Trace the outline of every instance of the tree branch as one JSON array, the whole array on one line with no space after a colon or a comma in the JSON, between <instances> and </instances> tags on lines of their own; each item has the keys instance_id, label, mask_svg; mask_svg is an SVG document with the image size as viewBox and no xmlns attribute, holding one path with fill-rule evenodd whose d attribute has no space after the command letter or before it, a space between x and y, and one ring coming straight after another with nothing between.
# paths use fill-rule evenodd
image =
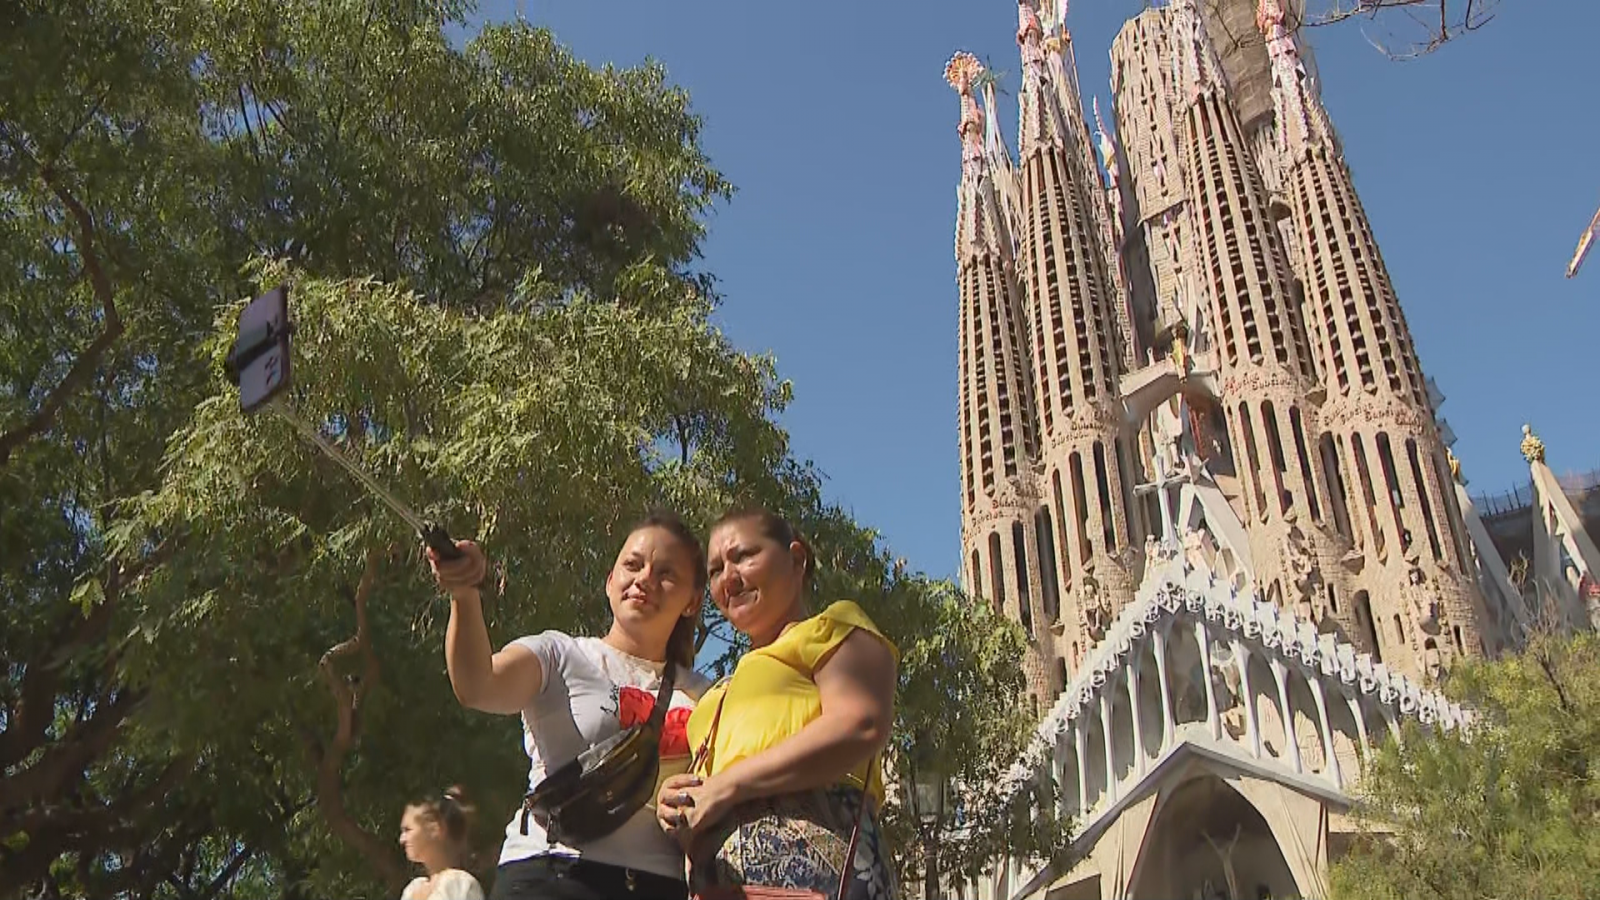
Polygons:
<instances>
[{"instance_id":1,"label":"tree branch","mask_svg":"<svg viewBox=\"0 0 1600 900\"><path fill-rule=\"evenodd\" d=\"M71 396L85 387L108 350L122 334L124 326L116 308L113 287L102 266L95 242L96 232L92 217L72 193L63 186L50 163L40 167L41 178L67 210L78 227L76 243L84 272L102 309L102 331L76 358L64 377L46 396L37 411L23 423L0 433L0 466L5 466L13 452L25 442L47 430L58 412Z\"/></svg>"},{"instance_id":2,"label":"tree branch","mask_svg":"<svg viewBox=\"0 0 1600 900\"><path fill-rule=\"evenodd\" d=\"M1379 51L1395 59L1408 59L1427 54L1445 43L1488 24L1494 17L1493 8L1499 0L1327 0L1325 12L1317 13L1307 11L1303 25L1314 27L1335 24L1359 17L1375 19L1385 11L1402 10L1422 33L1424 39L1412 42L1408 50L1398 53L1376 40L1368 39ZM1433 10L1437 11L1436 21L1424 20L1423 15Z\"/></svg>"},{"instance_id":3,"label":"tree branch","mask_svg":"<svg viewBox=\"0 0 1600 900\"><path fill-rule=\"evenodd\" d=\"M71 727L45 750L38 760L0 780L0 813L8 813L42 801L62 799L67 787L82 782L90 765L107 751L124 724L144 698L142 691L124 690L111 699L96 703L94 713L84 722Z\"/></svg>"},{"instance_id":4,"label":"tree branch","mask_svg":"<svg viewBox=\"0 0 1600 900\"><path fill-rule=\"evenodd\" d=\"M80 870L109 854L129 851L132 858L119 873L97 878L97 882L120 883L124 879L131 883L160 878L172 852L189 841L181 835L170 840L164 854L151 844L149 824L134 821L140 814L153 808L194 770L194 759L188 756L171 760L157 777L139 790L123 784L121 797L103 803L90 791L91 804L86 806L81 796L68 803L36 803L23 812L0 806L0 835L26 834L29 840L17 851L0 843L0 897L10 897L29 885L49 880L51 866L68 853L76 854ZM95 896L112 896L115 892L98 883L88 893Z\"/></svg>"},{"instance_id":5,"label":"tree branch","mask_svg":"<svg viewBox=\"0 0 1600 900\"><path fill-rule=\"evenodd\" d=\"M354 597L356 632L352 637L328 649L319 661L319 671L334 700L337 719L333 739L324 747L314 738L306 736L307 751L316 767L316 802L331 831L366 858L391 891L398 891L405 881L405 871L383 841L365 830L346 809L342 795L341 772L345 759L359 738L359 710L367 692L378 682L378 663L370 641L366 608L381 556L375 549L367 553L365 569ZM336 661L356 653L362 658L362 675L349 681L337 671Z\"/></svg>"},{"instance_id":6,"label":"tree branch","mask_svg":"<svg viewBox=\"0 0 1600 900\"><path fill-rule=\"evenodd\" d=\"M219 895L237 875L240 870L257 852L254 847L246 844L232 857L224 868L211 881L200 895L201 900L211 900Z\"/></svg>"}]
</instances>

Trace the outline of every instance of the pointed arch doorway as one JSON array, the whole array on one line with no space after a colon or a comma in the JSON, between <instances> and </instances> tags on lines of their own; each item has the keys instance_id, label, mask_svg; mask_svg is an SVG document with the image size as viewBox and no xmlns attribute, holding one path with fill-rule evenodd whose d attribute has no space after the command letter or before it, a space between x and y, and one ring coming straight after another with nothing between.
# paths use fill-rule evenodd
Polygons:
<instances>
[{"instance_id":1,"label":"pointed arch doorway","mask_svg":"<svg viewBox=\"0 0 1600 900\"><path fill-rule=\"evenodd\" d=\"M1158 812L1142 848L1128 897L1133 900L1283 900L1300 896L1291 870L1265 818L1246 798L1214 773L1197 774L1174 790Z\"/></svg>"}]
</instances>

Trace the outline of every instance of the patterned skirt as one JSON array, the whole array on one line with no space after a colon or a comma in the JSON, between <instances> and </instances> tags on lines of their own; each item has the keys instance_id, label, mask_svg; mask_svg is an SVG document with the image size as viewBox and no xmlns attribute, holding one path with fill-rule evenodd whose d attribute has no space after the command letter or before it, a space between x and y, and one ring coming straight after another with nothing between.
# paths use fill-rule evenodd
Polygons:
<instances>
[{"instance_id":1,"label":"patterned skirt","mask_svg":"<svg viewBox=\"0 0 1600 900\"><path fill-rule=\"evenodd\" d=\"M755 885L817 891L833 899L839 888L846 855L863 792L851 787L835 787L749 802L736 807L724 824L706 834L690 867L691 894L709 885ZM878 823L870 806L861 817L861 832L855 857L849 864L851 875L843 900L897 900L898 890Z\"/></svg>"}]
</instances>

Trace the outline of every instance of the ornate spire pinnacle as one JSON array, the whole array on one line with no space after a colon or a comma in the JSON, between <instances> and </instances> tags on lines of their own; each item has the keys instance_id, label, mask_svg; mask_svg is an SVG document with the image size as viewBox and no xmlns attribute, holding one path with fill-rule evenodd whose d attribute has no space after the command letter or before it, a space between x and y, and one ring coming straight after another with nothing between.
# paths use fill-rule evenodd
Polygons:
<instances>
[{"instance_id":1,"label":"ornate spire pinnacle","mask_svg":"<svg viewBox=\"0 0 1600 900\"><path fill-rule=\"evenodd\" d=\"M1103 164L1106 168L1111 186L1115 187L1119 184L1120 179L1116 163L1115 145L1104 124L1096 96L1092 98L1092 112L1095 125L1095 131L1099 153Z\"/></svg>"},{"instance_id":2,"label":"ornate spire pinnacle","mask_svg":"<svg viewBox=\"0 0 1600 900\"><path fill-rule=\"evenodd\" d=\"M1108 179L1108 187L1107 196L1112 212L1111 224L1114 239L1120 239L1122 208L1120 189L1120 168L1114 140L1105 127L1098 103L1098 97L1093 97L1092 105L1097 148Z\"/></svg>"},{"instance_id":3,"label":"ornate spire pinnacle","mask_svg":"<svg viewBox=\"0 0 1600 900\"><path fill-rule=\"evenodd\" d=\"M996 100L997 74L992 70L984 70L973 82L980 88L982 111L986 120L985 149L990 178L996 189L1001 209L1006 218L1009 233L1013 241L1022 233L1021 212L1012 157L1000 131ZM1013 242L1012 250L1014 254L1017 250Z\"/></svg>"},{"instance_id":4,"label":"ornate spire pinnacle","mask_svg":"<svg viewBox=\"0 0 1600 900\"><path fill-rule=\"evenodd\" d=\"M1175 60L1180 84L1186 87L1190 96L1194 97L1209 89L1221 91L1226 89L1226 82L1220 63L1205 31L1201 16L1194 0L1172 0L1169 7L1172 14L1173 41L1177 49Z\"/></svg>"},{"instance_id":5,"label":"ornate spire pinnacle","mask_svg":"<svg viewBox=\"0 0 1600 900\"><path fill-rule=\"evenodd\" d=\"M1522 427L1523 437L1520 443L1520 449L1526 461L1530 463L1545 463L1545 447L1541 439L1532 432L1530 425L1524 423Z\"/></svg>"},{"instance_id":6,"label":"ornate spire pinnacle","mask_svg":"<svg viewBox=\"0 0 1600 900\"><path fill-rule=\"evenodd\" d=\"M957 52L948 63L944 71L944 78L960 95L961 112L958 129L962 142L963 176L981 174L984 160L985 138L984 116L973 93L974 84L985 70L982 63L969 52Z\"/></svg>"},{"instance_id":7,"label":"ornate spire pinnacle","mask_svg":"<svg viewBox=\"0 0 1600 900\"><path fill-rule=\"evenodd\" d=\"M1068 122L1043 42L1043 30L1032 0L1018 0L1018 22L1017 40L1023 66L1019 104L1020 120L1018 136L1019 153L1025 156L1034 148L1046 143L1066 149L1069 145L1067 137Z\"/></svg>"},{"instance_id":8,"label":"ornate spire pinnacle","mask_svg":"<svg viewBox=\"0 0 1600 900\"><path fill-rule=\"evenodd\" d=\"M1332 141L1333 133L1326 112L1308 83L1308 77L1293 36L1285 24L1285 14L1278 0L1260 0L1256 20L1258 27L1265 38L1273 77L1273 96L1278 129L1278 144L1292 155L1297 155L1315 142L1324 140Z\"/></svg>"},{"instance_id":9,"label":"ornate spire pinnacle","mask_svg":"<svg viewBox=\"0 0 1600 900\"><path fill-rule=\"evenodd\" d=\"M1019 0L1018 7L1019 24L1017 38L1025 71L1025 78L1028 70L1043 70L1044 60L1042 41L1044 33L1037 14L1030 0Z\"/></svg>"},{"instance_id":10,"label":"ornate spire pinnacle","mask_svg":"<svg viewBox=\"0 0 1600 900\"><path fill-rule=\"evenodd\" d=\"M971 53L957 52L944 69L945 80L959 93L961 111L958 129L962 144L962 175L958 192L958 211L956 253L958 260L976 252L1012 252L1011 229L1004 194L1005 186L997 184L988 152L985 117L974 90L982 81L984 66Z\"/></svg>"}]
</instances>

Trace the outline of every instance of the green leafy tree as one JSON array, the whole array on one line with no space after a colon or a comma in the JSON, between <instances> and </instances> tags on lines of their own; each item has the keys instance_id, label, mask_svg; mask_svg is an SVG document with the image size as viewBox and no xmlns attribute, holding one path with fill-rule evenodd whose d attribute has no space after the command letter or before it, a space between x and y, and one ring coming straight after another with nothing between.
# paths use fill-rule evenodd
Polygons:
<instances>
[{"instance_id":1,"label":"green leafy tree","mask_svg":"<svg viewBox=\"0 0 1600 900\"><path fill-rule=\"evenodd\" d=\"M1058 815L1057 785L1042 782L1016 795L1002 790L1003 779L1034 734L1037 718L1022 701L1027 686L1019 663L1025 646L1022 629L950 583L896 574L878 599L882 622L903 653L892 761L900 794L887 817L886 829L902 849L899 859L903 888L909 895L932 874L942 884L976 878L1002 857L1046 862L1059 860L1069 845L1071 822ZM933 810L919 808L911 794L918 782L944 785L945 797Z\"/></svg>"},{"instance_id":2,"label":"green leafy tree","mask_svg":"<svg viewBox=\"0 0 1600 900\"><path fill-rule=\"evenodd\" d=\"M297 408L399 493L485 544L498 565L490 595L495 638L542 628L595 629L606 617L598 586L621 529L654 500L703 523L736 498L763 501L792 515L817 541L829 590L861 597L883 622L932 630L893 633L912 656L947 623L893 570L874 536L822 499L817 473L794 458L773 419L791 395L769 360L736 352L709 322L712 280L695 266L706 210L731 191L698 149L698 121L659 67L594 70L575 61L548 33L520 25L487 28L463 48L447 37L463 20L466 3L264 0L27 0L0 8L0 588L0 896L392 897L405 868L388 835L404 802L464 780L484 809L485 848L526 777L513 721L463 713L450 695L439 655L445 613L406 530L275 418L244 419L216 369L243 297L288 282L297 316ZM980 643L943 659L1003 693L1015 681L1016 653ZM936 710L917 680L935 675L926 663L908 663L903 731ZM983 737L932 751L948 772L967 772L964 754L1000 746ZM981 734L1003 734L1015 724L1004 713L973 720ZM981 637L957 615L949 643Z\"/></svg>"},{"instance_id":3,"label":"green leafy tree","mask_svg":"<svg viewBox=\"0 0 1600 900\"><path fill-rule=\"evenodd\" d=\"M1600 823L1600 749L1600 638L1588 632L1573 638L1537 635L1523 654L1494 661L1467 664L1451 672L1446 693L1475 709L1478 719L1469 733L1426 733L1408 727L1399 746L1391 743L1376 755L1362 781L1359 812L1367 828L1348 855L1332 868L1334 896L1346 900L1407 900L1591 896L1600 879L1600 852L1592 837Z\"/></svg>"},{"instance_id":4,"label":"green leafy tree","mask_svg":"<svg viewBox=\"0 0 1600 900\"><path fill-rule=\"evenodd\" d=\"M573 60L547 33L519 26L487 29L463 50L446 39L464 4L348 2L24 2L0 9L0 505L0 654L8 663L0 691L0 897L40 884L45 893L147 892L179 872L183 895L210 897L270 855L275 888L291 895L316 856L296 834L314 810L311 794L293 795L250 755L260 749L238 734L221 747L190 745L141 723L174 702L141 681L134 646L159 626L140 605L145 579L162 577L178 547L157 537L131 555L117 555L106 537L136 521L131 499L160 488L167 441L216 386L209 359L196 351L216 328L216 308L256 289L243 264L261 254L291 258L300 271L332 279L377 275L426 293L430 304L470 312L558 303L581 290L640 304L704 297L707 280L692 269L706 208L729 190L697 148L698 121L658 67L595 71ZM639 281L679 286L670 291L633 289Z\"/></svg>"}]
</instances>

